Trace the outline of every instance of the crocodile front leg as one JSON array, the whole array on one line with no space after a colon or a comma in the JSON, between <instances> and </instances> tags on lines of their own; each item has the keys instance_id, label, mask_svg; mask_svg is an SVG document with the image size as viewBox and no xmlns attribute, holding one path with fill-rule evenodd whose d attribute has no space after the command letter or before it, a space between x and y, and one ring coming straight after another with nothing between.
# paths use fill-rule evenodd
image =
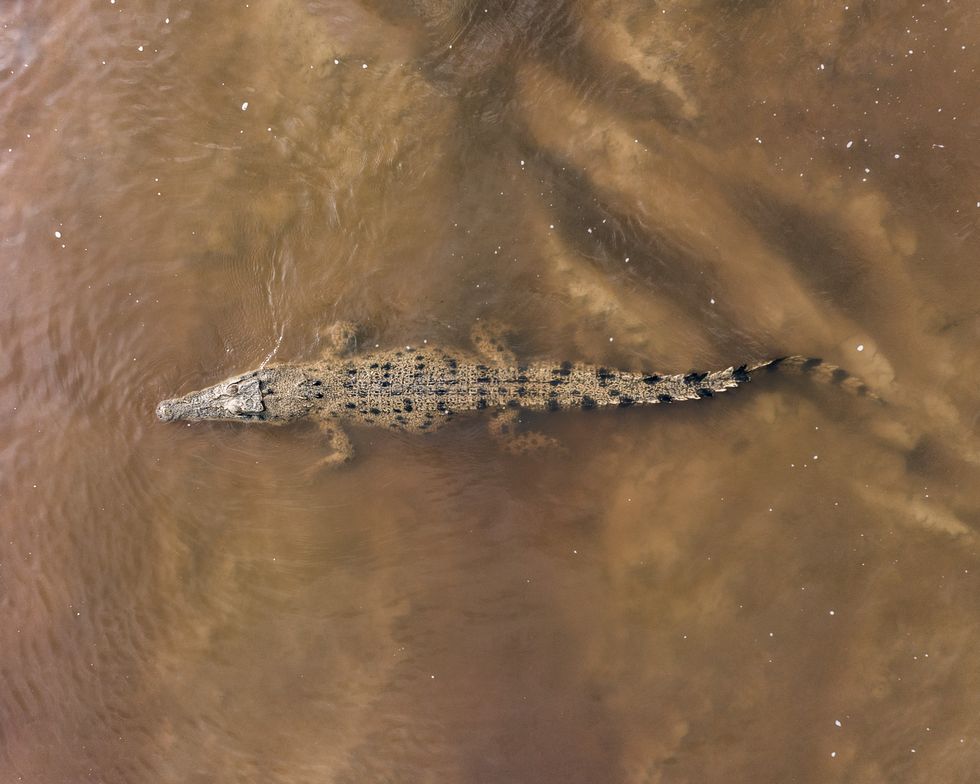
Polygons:
<instances>
[{"instance_id":1,"label":"crocodile front leg","mask_svg":"<svg viewBox=\"0 0 980 784\"><path fill-rule=\"evenodd\" d=\"M320 329L318 333L320 340L326 342L322 352L324 357L328 359L347 356L356 352L357 348L357 325L348 321L338 321L327 327Z\"/></svg>"},{"instance_id":2,"label":"crocodile front leg","mask_svg":"<svg viewBox=\"0 0 980 784\"><path fill-rule=\"evenodd\" d=\"M354 455L353 446L348 436L341 426L332 420L322 419L316 422L325 437L331 450L329 454L311 464L305 473L311 477L323 469L337 467L350 461Z\"/></svg>"}]
</instances>

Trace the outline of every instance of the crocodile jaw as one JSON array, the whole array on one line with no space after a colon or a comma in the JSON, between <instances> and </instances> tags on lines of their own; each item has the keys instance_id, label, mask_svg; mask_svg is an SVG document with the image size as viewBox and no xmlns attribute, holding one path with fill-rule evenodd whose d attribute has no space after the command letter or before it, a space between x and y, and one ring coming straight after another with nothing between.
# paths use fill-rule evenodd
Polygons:
<instances>
[{"instance_id":1,"label":"crocodile jaw","mask_svg":"<svg viewBox=\"0 0 980 784\"><path fill-rule=\"evenodd\" d=\"M165 400L159 403L156 409L158 419L165 422L180 420L194 421L201 420L236 420L251 419L264 412L264 407L258 379L253 376L232 378L208 388L181 397Z\"/></svg>"}]
</instances>

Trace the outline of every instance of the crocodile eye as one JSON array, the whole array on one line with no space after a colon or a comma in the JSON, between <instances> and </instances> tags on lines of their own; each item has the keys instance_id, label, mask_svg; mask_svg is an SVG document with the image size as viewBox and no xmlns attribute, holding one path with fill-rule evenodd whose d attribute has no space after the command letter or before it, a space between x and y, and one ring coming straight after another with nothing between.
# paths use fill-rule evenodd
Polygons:
<instances>
[{"instance_id":1,"label":"crocodile eye","mask_svg":"<svg viewBox=\"0 0 980 784\"><path fill-rule=\"evenodd\" d=\"M232 394L237 394L239 390L238 385L236 384L231 384L227 387L227 391Z\"/></svg>"}]
</instances>

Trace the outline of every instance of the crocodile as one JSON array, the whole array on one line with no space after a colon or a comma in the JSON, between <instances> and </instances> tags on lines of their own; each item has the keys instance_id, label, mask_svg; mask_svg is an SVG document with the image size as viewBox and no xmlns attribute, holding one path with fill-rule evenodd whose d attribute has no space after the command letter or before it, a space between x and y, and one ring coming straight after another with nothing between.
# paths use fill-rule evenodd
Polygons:
<instances>
[{"instance_id":1,"label":"crocodile","mask_svg":"<svg viewBox=\"0 0 980 784\"><path fill-rule=\"evenodd\" d=\"M380 426L399 431L420 432L434 431L464 412L488 410L494 413L490 430L512 451L526 451L551 441L538 433L515 434L512 424L521 410L551 411L661 404L709 398L748 382L757 371L792 368L843 386L858 395L873 395L862 382L840 368L816 358L786 356L711 372L657 373L622 371L594 365L563 362L518 364L492 333L477 329L473 339L478 353L449 351L427 346L344 356L339 350L310 363L270 365L233 376L212 386L158 403L156 417L165 422L210 420L282 424L306 418L320 424L333 450L317 464L337 464L352 458L353 448L343 428L344 424Z\"/></svg>"}]
</instances>

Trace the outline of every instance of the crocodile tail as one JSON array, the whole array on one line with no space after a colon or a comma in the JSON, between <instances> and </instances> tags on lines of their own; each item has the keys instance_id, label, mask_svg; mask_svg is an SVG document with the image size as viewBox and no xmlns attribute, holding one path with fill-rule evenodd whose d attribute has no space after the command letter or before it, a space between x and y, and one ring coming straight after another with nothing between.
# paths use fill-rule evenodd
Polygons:
<instances>
[{"instance_id":1,"label":"crocodile tail","mask_svg":"<svg viewBox=\"0 0 980 784\"><path fill-rule=\"evenodd\" d=\"M738 368L735 372L741 371L747 375L763 371L771 372L789 370L815 379L822 383L837 386L855 395L867 397L880 402L880 397L873 392L864 381L840 367L817 358L794 355L767 360L747 367Z\"/></svg>"}]
</instances>

